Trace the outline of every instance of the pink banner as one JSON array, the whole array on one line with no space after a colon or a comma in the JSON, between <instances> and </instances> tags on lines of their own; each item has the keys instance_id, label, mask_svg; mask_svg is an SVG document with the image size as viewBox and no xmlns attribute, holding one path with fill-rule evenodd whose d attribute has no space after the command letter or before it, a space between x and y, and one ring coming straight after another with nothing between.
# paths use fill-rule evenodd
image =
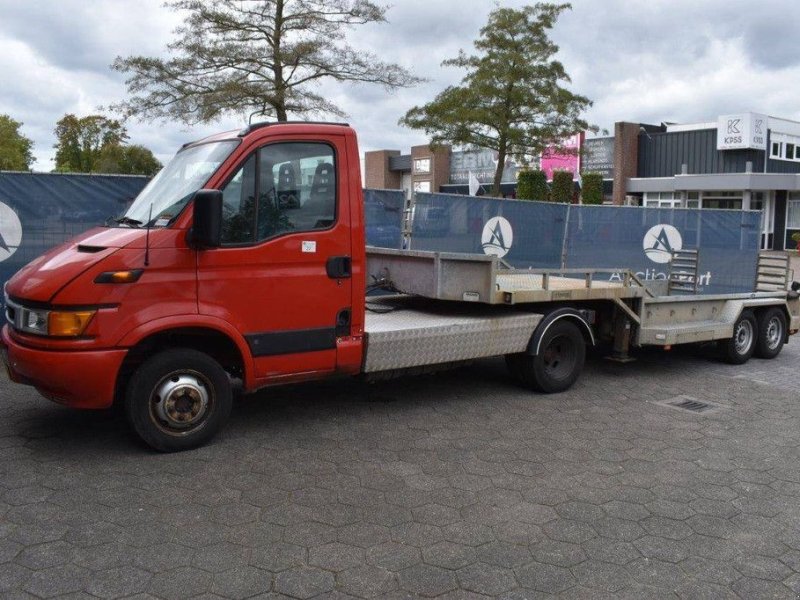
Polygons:
<instances>
[{"instance_id":1,"label":"pink banner","mask_svg":"<svg viewBox=\"0 0 800 600\"><path fill-rule=\"evenodd\" d=\"M580 171L580 152L584 138L584 133L578 133L564 140L560 146L552 146L548 148L541 154L540 161L540 169L546 173L548 181L552 181L553 177L553 172L557 170L566 170L572 172L574 179Z\"/></svg>"}]
</instances>

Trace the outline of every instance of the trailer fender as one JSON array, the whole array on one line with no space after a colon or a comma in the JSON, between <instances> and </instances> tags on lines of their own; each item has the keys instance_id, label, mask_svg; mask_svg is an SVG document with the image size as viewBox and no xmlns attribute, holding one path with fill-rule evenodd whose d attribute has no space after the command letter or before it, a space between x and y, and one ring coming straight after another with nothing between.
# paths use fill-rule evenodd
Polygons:
<instances>
[{"instance_id":1,"label":"trailer fender","mask_svg":"<svg viewBox=\"0 0 800 600\"><path fill-rule=\"evenodd\" d=\"M527 354L534 356L539 355L541 342L548 329L554 324L560 320L567 319L577 323L584 336L587 345L595 346L595 337L590 324L594 319L594 311L584 310L580 310L572 308L560 308L546 314L534 332L528 345Z\"/></svg>"}]
</instances>

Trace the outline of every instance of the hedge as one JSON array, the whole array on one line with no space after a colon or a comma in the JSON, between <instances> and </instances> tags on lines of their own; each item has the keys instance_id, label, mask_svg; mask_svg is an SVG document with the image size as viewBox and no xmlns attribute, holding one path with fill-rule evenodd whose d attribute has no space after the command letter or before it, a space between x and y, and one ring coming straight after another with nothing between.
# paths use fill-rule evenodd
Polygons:
<instances>
[{"instance_id":1,"label":"hedge","mask_svg":"<svg viewBox=\"0 0 800 600\"><path fill-rule=\"evenodd\" d=\"M573 174L571 171L559 170L553 173L552 191L551 193L553 202L562 203L572 203L574 189Z\"/></svg>"},{"instance_id":2,"label":"hedge","mask_svg":"<svg viewBox=\"0 0 800 600\"><path fill-rule=\"evenodd\" d=\"M526 200L535 200L544 201L548 200L549 190L545 173L540 170L525 170L519 173L517 181L517 199Z\"/></svg>"},{"instance_id":3,"label":"hedge","mask_svg":"<svg viewBox=\"0 0 800 600\"><path fill-rule=\"evenodd\" d=\"M594 172L590 172L582 175L582 187L581 194L583 204L598 205L603 203L603 179L602 174Z\"/></svg>"}]
</instances>

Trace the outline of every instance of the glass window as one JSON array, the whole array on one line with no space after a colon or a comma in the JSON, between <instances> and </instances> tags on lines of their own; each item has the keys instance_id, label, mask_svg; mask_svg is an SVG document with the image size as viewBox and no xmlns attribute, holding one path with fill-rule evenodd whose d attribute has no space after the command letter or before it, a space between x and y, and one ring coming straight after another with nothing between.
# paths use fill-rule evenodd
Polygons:
<instances>
[{"instance_id":1,"label":"glass window","mask_svg":"<svg viewBox=\"0 0 800 600\"><path fill-rule=\"evenodd\" d=\"M424 193L431 193L431 181L418 181L414 183L414 191Z\"/></svg>"},{"instance_id":2,"label":"glass window","mask_svg":"<svg viewBox=\"0 0 800 600\"><path fill-rule=\"evenodd\" d=\"M336 176L334 152L330 146L320 143L298 143L268 145L251 156L223 189L223 243L243 243L263 240L285 233L319 230L333 226L336 216Z\"/></svg>"},{"instance_id":3,"label":"glass window","mask_svg":"<svg viewBox=\"0 0 800 600\"><path fill-rule=\"evenodd\" d=\"M785 157L788 159L792 160L794 159L795 151L795 144L790 143L786 143L785 146Z\"/></svg>"},{"instance_id":4,"label":"glass window","mask_svg":"<svg viewBox=\"0 0 800 600\"><path fill-rule=\"evenodd\" d=\"M148 184L140 193L124 215L129 219L143 224L149 220L154 227L167 226L183 209L197 190L201 188L237 146L239 141L224 141L190 146L180 151L176 155Z\"/></svg>"},{"instance_id":5,"label":"glass window","mask_svg":"<svg viewBox=\"0 0 800 600\"><path fill-rule=\"evenodd\" d=\"M772 144L771 157L781 157L782 155L782 146L783 144L779 142L773 142Z\"/></svg>"},{"instance_id":6,"label":"glass window","mask_svg":"<svg viewBox=\"0 0 800 600\"><path fill-rule=\"evenodd\" d=\"M421 159L414 159L414 173L425 174L430 173L431 169L431 162L430 158L425 158Z\"/></svg>"},{"instance_id":7,"label":"glass window","mask_svg":"<svg viewBox=\"0 0 800 600\"><path fill-rule=\"evenodd\" d=\"M786 225L787 229L800 229L800 194L794 192L790 194L787 206L787 221Z\"/></svg>"}]
</instances>

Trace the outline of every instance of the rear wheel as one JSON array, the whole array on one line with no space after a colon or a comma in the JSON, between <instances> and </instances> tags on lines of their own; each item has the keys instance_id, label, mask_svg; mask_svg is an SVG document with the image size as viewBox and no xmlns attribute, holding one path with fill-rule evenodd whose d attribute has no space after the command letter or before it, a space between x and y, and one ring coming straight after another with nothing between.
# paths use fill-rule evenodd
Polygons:
<instances>
[{"instance_id":1,"label":"rear wheel","mask_svg":"<svg viewBox=\"0 0 800 600\"><path fill-rule=\"evenodd\" d=\"M757 319L758 333L756 342L755 355L761 358L770 359L775 358L781 351L785 341L787 326L785 314L781 309L774 307L762 312Z\"/></svg>"},{"instance_id":2,"label":"rear wheel","mask_svg":"<svg viewBox=\"0 0 800 600\"><path fill-rule=\"evenodd\" d=\"M526 387L545 393L554 393L563 391L572 386L579 376L585 361L586 347L583 335L575 324L569 321L562 320L551 325L542 338L539 353L535 356L524 354L509 355L506 359L510 372Z\"/></svg>"},{"instance_id":3,"label":"rear wheel","mask_svg":"<svg viewBox=\"0 0 800 600\"><path fill-rule=\"evenodd\" d=\"M733 332L733 336L729 339L720 341L720 346L724 360L731 364L744 364L749 360L755 351L758 332L758 328L756 320L751 311L744 311L734 325Z\"/></svg>"},{"instance_id":4,"label":"rear wheel","mask_svg":"<svg viewBox=\"0 0 800 600\"><path fill-rule=\"evenodd\" d=\"M125 409L128 420L141 439L154 449L164 452L180 451L197 447L207 442L222 428L230 413L232 401L231 385L227 374L220 364L208 355L191 349L173 349L156 354L141 365L131 378L126 392Z\"/></svg>"}]
</instances>

